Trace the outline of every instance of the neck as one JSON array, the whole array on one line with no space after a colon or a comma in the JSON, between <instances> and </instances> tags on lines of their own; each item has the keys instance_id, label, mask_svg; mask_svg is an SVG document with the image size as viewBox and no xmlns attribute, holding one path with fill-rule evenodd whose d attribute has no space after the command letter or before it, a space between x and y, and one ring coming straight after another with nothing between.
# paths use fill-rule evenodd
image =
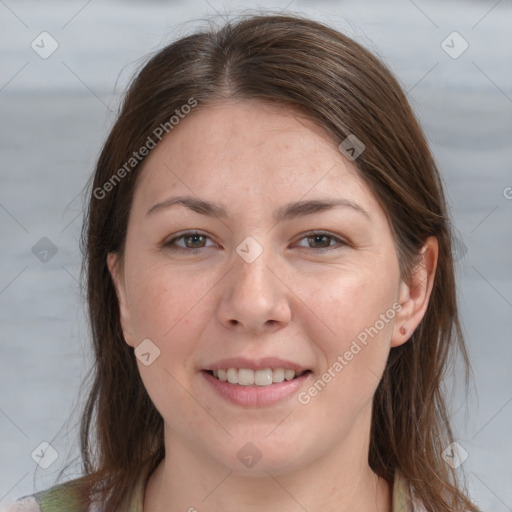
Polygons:
<instances>
[{"instance_id":1,"label":"neck","mask_svg":"<svg viewBox=\"0 0 512 512\"><path fill-rule=\"evenodd\" d=\"M391 512L392 496L390 484L369 470L366 475L361 475L335 487L315 478L304 483L290 481L290 478L272 477L255 482L253 477L243 477L235 476L228 471L219 475L216 481L201 481L196 477L183 482L179 472L169 479L171 472L163 460L161 464L154 472L147 486L143 512L176 512L180 511L197 512L229 512L239 510L250 512L266 510L279 510L283 512L295 512L300 509L310 512L319 512L325 510L336 510L340 512L361 512L371 510L377 512ZM308 495L307 489L314 490L314 495Z\"/></svg>"},{"instance_id":2,"label":"neck","mask_svg":"<svg viewBox=\"0 0 512 512\"><path fill-rule=\"evenodd\" d=\"M356 446L348 438L342 447L331 450L325 455L293 471L279 474L268 471L258 476L240 475L211 459L207 459L191 446L173 439L172 433L166 432L166 456L151 476L146 489L144 501L144 512L175 512L179 511L200 512L230 512L240 510L251 512L266 510L278 510L282 512L295 512L300 509L315 512L334 510L342 512L361 512L371 510L377 512L390 512L392 505L391 485L375 474L367 464L368 445Z\"/></svg>"}]
</instances>

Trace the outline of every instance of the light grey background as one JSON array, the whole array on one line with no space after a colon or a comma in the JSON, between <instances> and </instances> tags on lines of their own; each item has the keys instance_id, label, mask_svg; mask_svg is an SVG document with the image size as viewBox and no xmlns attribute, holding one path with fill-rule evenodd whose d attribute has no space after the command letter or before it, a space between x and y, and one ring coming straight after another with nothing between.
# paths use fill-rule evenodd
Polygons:
<instances>
[{"instance_id":1,"label":"light grey background","mask_svg":"<svg viewBox=\"0 0 512 512\"><path fill-rule=\"evenodd\" d=\"M198 26L195 20L214 14L247 12L247 7L301 12L339 28L379 54L399 77L426 131L442 173L459 238L458 267L460 306L475 375L467 406L460 383L453 398L453 412L458 441L469 454L464 464L471 496L484 511L499 512L512 511L512 374L512 277L512 1L410 0L375 1L312 1L240 3L196 0L184 3L173 2L0 0L0 120L1 177L0 196L0 308L1 336L0 375L0 504L51 484L69 456L76 455L76 414L69 419L74 407L84 399L79 387L89 367L87 331L78 281L81 261L78 245L82 216L82 191L92 171L101 144L110 128L120 95L140 58ZM60 456L49 468L37 470L30 453L44 441L50 442ZM44 264L31 249L44 236L57 247L57 253ZM47 52L51 42L42 32L46 30L59 45L54 54L43 60L31 47L32 40ZM453 54L470 45L457 59L447 54L441 45Z\"/></svg>"}]
</instances>

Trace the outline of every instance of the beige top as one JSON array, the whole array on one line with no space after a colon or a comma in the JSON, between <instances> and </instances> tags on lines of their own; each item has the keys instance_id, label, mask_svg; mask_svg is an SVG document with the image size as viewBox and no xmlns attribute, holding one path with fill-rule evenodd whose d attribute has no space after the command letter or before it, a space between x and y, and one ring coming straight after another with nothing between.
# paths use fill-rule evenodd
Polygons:
<instances>
[{"instance_id":1,"label":"beige top","mask_svg":"<svg viewBox=\"0 0 512 512\"><path fill-rule=\"evenodd\" d=\"M80 512L84 510L91 512L103 512L102 507L96 503L90 504L87 509L78 497L76 480L71 480L35 494L21 498L11 505L0 508L0 512ZM413 505L408 485L399 472L397 471L394 479L392 495L392 512L421 512L425 510L420 504ZM126 512L143 512L143 505L145 485L145 480L142 476L134 490L130 505L126 508Z\"/></svg>"}]
</instances>

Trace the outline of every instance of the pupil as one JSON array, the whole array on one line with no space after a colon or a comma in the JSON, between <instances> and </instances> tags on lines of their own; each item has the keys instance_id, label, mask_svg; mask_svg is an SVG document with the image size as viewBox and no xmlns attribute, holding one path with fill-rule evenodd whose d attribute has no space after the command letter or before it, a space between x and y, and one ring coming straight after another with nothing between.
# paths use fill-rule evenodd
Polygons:
<instances>
[{"instance_id":1,"label":"pupil","mask_svg":"<svg viewBox=\"0 0 512 512\"><path fill-rule=\"evenodd\" d=\"M188 247L194 247L198 244L200 245L202 241L203 237L203 235L192 235L188 237L189 242L191 241L191 243L186 243Z\"/></svg>"},{"instance_id":2,"label":"pupil","mask_svg":"<svg viewBox=\"0 0 512 512\"><path fill-rule=\"evenodd\" d=\"M310 243L319 245L322 247L328 247L329 245L329 237L325 235L316 235L309 237L309 239Z\"/></svg>"}]
</instances>

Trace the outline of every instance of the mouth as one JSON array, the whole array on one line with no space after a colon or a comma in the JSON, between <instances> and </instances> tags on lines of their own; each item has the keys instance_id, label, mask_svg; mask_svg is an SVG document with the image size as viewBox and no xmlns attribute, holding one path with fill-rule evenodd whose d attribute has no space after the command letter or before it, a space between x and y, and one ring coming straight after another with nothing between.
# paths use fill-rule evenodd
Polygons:
<instances>
[{"instance_id":1,"label":"mouth","mask_svg":"<svg viewBox=\"0 0 512 512\"><path fill-rule=\"evenodd\" d=\"M278 357L264 357L257 359L240 356L216 361L204 366L199 373L203 376L202 380L216 396L237 406L247 408L276 406L290 400L302 388L312 379L313 369L294 361Z\"/></svg>"},{"instance_id":2,"label":"mouth","mask_svg":"<svg viewBox=\"0 0 512 512\"><path fill-rule=\"evenodd\" d=\"M202 370L207 374L221 382L226 382L230 384L241 386L246 386L267 387L289 381L292 381L300 378L311 372L309 369L300 371L296 371L290 368L276 367L278 368L266 368L254 370L249 368L237 368L231 367L229 368L220 368L213 370Z\"/></svg>"}]
</instances>

